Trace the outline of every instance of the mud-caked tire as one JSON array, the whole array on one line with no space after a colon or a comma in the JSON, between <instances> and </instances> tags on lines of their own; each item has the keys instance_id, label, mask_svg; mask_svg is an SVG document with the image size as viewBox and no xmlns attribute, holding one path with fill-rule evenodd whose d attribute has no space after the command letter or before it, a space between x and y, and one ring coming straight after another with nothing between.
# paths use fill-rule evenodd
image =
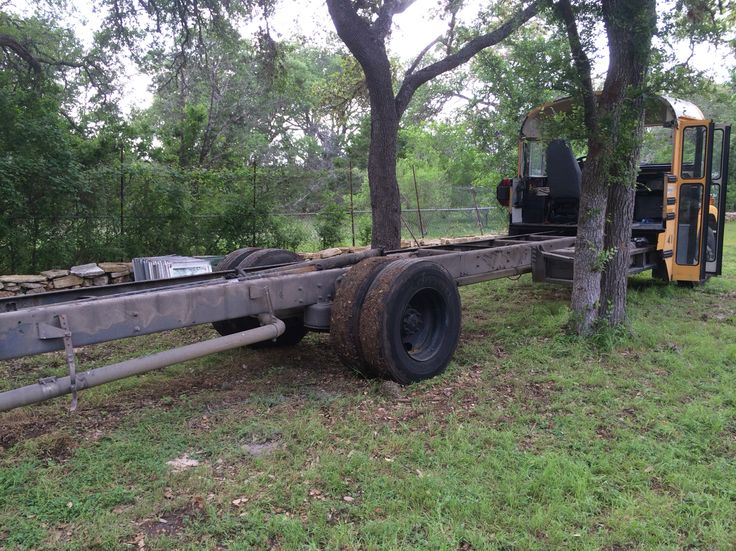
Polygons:
<instances>
[{"instance_id":1,"label":"mud-caked tire","mask_svg":"<svg viewBox=\"0 0 736 551\"><path fill-rule=\"evenodd\" d=\"M333 349L343 364L364 376L371 378L380 374L364 359L360 342L360 318L365 297L375 277L392 262L397 259L393 257L372 257L364 260L352 267L338 282L331 310L330 333L330 341Z\"/></svg>"},{"instance_id":2,"label":"mud-caked tire","mask_svg":"<svg viewBox=\"0 0 736 551\"><path fill-rule=\"evenodd\" d=\"M461 324L461 302L456 283L450 274L440 265L427 260L415 259L404 259L391 263L376 276L365 297L359 323L360 344L363 358L381 376L393 379L402 384L408 384L436 376L445 370L453 355L458 344Z\"/></svg>"},{"instance_id":3,"label":"mud-caked tire","mask_svg":"<svg viewBox=\"0 0 736 551\"><path fill-rule=\"evenodd\" d=\"M243 248L233 252L228 255L217 265L216 270L226 270L278 265L302 260L301 256L296 253L282 249ZM306 330L304 326L302 317L291 317L283 320L286 327L285 332L276 339L252 344L249 348L257 349L292 346L298 344L306 334ZM219 334L223 336L256 328L260 326L258 318L250 316L213 322L212 326Z\"/></svg>"}]
</instances>

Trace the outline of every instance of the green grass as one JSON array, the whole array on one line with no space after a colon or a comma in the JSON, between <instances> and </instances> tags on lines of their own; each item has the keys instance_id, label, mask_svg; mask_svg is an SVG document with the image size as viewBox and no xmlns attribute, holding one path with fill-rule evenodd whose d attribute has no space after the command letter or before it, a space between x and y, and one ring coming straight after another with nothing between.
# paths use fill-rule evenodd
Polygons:
<instances>
[{"instance_id":1,"label":"green grass","mask_svg":"<svg viewBox=\"0 0 736 551\"><path fill-rule=\"evenodd\" d=\"M384 398L377 383L361 380L338 365L324 335L313 335L291 351L233 351L81 393L80 411L69 415L65 399L0 415L0 549L130 549L143 538L146 549L728 549L736 547L736 275L736 226L727 230L725 275L695 290L657 283L642 275L631 282L629 306L630 332L622 336L603 335L592 342L566 335L568 290L532 283L526 276L517 281L503 280L463 288L464 334L452 365L443 376L407 389L399 400ZM210 336L208 328L200 328L83 349L84 368ZM62 368L60 355L0 363L0 381L7 387ZM178 474L165 463L186 453L201 464ZM276 451L253 457L242 446L275 441Z\"/></svg>"}]
</instances>

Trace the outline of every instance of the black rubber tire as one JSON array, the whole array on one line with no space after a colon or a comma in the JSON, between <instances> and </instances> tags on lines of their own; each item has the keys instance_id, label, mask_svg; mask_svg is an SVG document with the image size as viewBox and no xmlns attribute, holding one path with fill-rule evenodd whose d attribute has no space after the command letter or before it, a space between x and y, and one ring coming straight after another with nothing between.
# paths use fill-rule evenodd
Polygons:
<instances>
[{"instance_id":1,"label":"black rubber tire","mask_svg":"<svg viewBox=\"0 0 736 551\"><path fill-rule=\"evenodd\" d=\"M300 255L294 252L283 249L259 249L243 259L238 266L238 268L244 268L265 267L302 261L303 259Z\"/></svg>"},{"instance_id":2,"label":"black rubber tire","mask_svg":"<svg viewBox=\"0 0 736 551\"><path fill-rule=\"evenodd\" d=\"M404 259L392 263L378 274L367 293L360 318L360 340L363 357L377 372L402 384L408 384L433 377L443 372L449 363L458 344L461 324L461 302L456 283L450 274L440 265L427 260L413 259Z\"/></svg>"},{"instance_id":3,"label":"black rubber tire","mask_svg":"<svg viewBox=\"0 0 736 551\"><path fill-rule=\"evenodd\" d=\"M245 247L231 252L220 261L215 268L215 271L220 271L236 269L239 265L246 257L255 252L261 250L259 247Z\"/></svg>"},{"instance_id":4,"label":"black rubber tire","mask_svg":"<svg viewBox=\"0 0 736 551\"><path fill-rule=\"evenodd\" d=\"M241 249L232 253L218 265L218 269L231 254L233 259L240 259L237 265L232 259L229 266L223 269L251 268L261 266L269 266L299 261L303 258L296 253L282 249L261 249L256 248L239 257L236 253L247 250ZM307 332L304 326L302 316L283 319L286 326L285 332L275 340L261 342L249 345L249 348L257 349L283 347L296 345L300 342ZM219 321L212 324L214 329L223 336L260 327L257 317L247 316L233 319Z\"/></svg>"},{"instance_id":5,"label":"black rubber tire","mask_svg":"<svg viewBox=\"0 0 736 551\"><path fill-rule=\"evenodd\" d=\"M247 257L261 249L257 247L245 247L231 252L222 259L215 267L215 271L233 270L238 268L241 262L243 262ZM212 326L219 334L225 336L237 332L230 323L233 320L224 320L213 322Z\"/></svg>"},{"instance_id":6,"label":"black rubber tire","mask_svg":"<svg viewBox=\"0 0 736 551\"><path fill-rule=\"evenodd\" d=\"M666 263L663 259L659 259L655 265L652 270L652 277L661 281L665 282L669 282L670 280L668 275Z\"/></svg>"},{"instance_id":7,"label":"black rubber tire","mask_svg":"<svg viewBox=\"0 0 736 551\"><path fill-rule=\"evenodd\" d=\"M397 259L394 257L372 257L364 260L352 267L338 282L331 310L330 335L331 344L338 357L345 366L356 371L362 375L371 378L376 377L380 374L364 359L361 348L359 332L360 328L359 321L365 297L375 277L392 262Z\"/></svg>"}]
</instances>

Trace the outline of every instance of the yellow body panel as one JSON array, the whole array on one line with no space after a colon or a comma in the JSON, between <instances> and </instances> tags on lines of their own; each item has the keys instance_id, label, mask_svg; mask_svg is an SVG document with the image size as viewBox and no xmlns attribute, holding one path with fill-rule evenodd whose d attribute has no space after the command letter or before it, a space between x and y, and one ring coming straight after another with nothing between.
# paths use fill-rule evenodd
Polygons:
<instances>
[{"instance_id":1,"label":"yellow body panel","mask_svg":"<svg viewBox=\"0 0 736 551\"><path fill-rule=\"evenodd\" d=\"M700 253L702 249L701 242L702 238L701 231L707 211L703 207L705 203L706 175L710 167L704 165L701 177L694 178L682 173L682 164L685 130L691 127L705 127L706 142L703 146L703 156L708 149L708 134L707 130L710 120L679 119L675 134L672 164L672 173L677 179L675 184L676 190L676 204L665 208L672 208L676 219L668 222L667 234L671 225L673 229L673 256L668 260L671 267L668 271L672 280L679 281L699 281L701 277L701 264L703 260ZM680 222L677 210L682 201L681 192L683 185L701 184L700 208L697 216L698 262L693 265L677 264L678 237L677 226Z\"/></svg>"}]
</instances>

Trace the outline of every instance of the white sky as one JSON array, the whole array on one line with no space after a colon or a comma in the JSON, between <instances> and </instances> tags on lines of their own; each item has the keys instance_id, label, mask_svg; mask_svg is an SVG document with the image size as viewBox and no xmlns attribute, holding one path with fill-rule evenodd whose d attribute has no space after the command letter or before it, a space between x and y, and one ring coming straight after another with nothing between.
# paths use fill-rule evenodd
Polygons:
<instances>
[{"instance_id":1,"label":"white sky","mask_svg":"<svg viewBox=\"0 0 736 551\"><path fill-rule=\"evenodd\" d=\"M430 15L437 7L436 0L418 0L403 13L395 16L389 46L390 52L405 61L413 60L424 47L446 30L446 23ZM324 0L280 0L269 23L271 31L277 39L287 39L298 35L305 36L318 43L325 41L328 34L335 32ZM691 65L705 70L719 81L725 81L736 64L732 53L727 46L717 49L708 45L700 45L696 50ZM99 27L102 16L95 8L95 0L76 0L67 4L74 7L75 13L69 17L68 23L85 45L91 44L95 30ZM127 74L120 79L124 86L122 106L125 113L133 107L144 108L150 104L152 97L148 89L150 82L147 76L139 73L132 63L127 65ZM459 17L469 23L483 0L471 0ZM17 7L21 13L31 13L34 8L33 0L19 0ZM607 60L604 55L596 65L595 72L605 74ZM689 54L689 48L683 46L679 54L683 61ZM255 21L252 25L252 30L256 29L263 21Z\"/></svg>"}]
</instances>

